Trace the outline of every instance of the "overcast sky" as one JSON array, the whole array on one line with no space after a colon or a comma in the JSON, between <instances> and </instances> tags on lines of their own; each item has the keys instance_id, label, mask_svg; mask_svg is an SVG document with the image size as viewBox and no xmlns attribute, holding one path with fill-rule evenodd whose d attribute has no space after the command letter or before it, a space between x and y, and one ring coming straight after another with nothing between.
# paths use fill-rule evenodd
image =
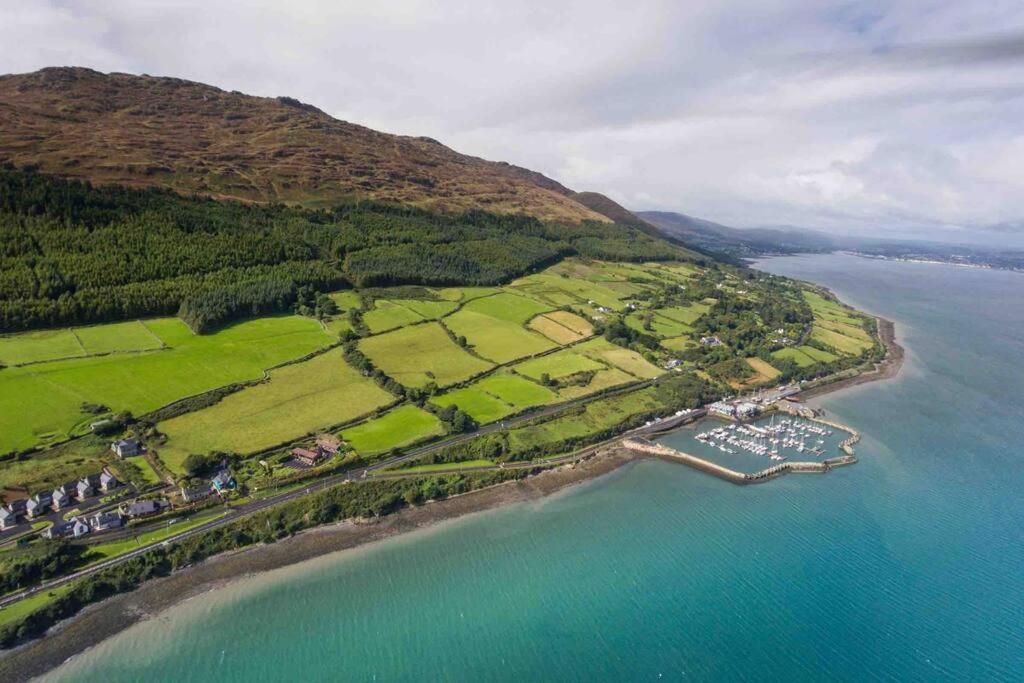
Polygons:
<instances>
[{"instance_id":1,"label":"overcast sky","mask_svg":"<svg viewBox=\"0 0 1024 683\"><path fill-rule=\"evenodd\" d=\"M259 95L291 95L347 120L391 132L432 136L460 151L537 169L575 189L602 191L632 209L674 210L736 226L797 225L836 232L1024 243L1024 3L1019 0L933 0L833 2L808 0L625 2L496 1L196 0L25 0L0 4L0 72L25 72L52 65L81 65L103 70L181 77Z\"/></svg>"}]
</instances>

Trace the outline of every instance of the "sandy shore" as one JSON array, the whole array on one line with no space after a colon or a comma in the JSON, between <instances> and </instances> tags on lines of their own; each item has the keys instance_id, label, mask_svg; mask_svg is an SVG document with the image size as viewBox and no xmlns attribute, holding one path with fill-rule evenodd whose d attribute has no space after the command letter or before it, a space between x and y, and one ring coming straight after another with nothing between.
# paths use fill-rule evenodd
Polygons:
<instances>
[{"instance_id":1,"label":"sandy shore","mask_svg":"<svg viewBox=\"0 0 1024 683\"><path fill-rule=\"evenodd\" d=\"M0 655L0 680L23 681L42 674L58 666L69 658L97 644L136 623L190 598L241 577L290 565L330 553L385 539L469 514L515 503L531 501L609 473L639 458L622 448L611 448L581 462L547 471L520 481L506 483L398 512L378 519L356 522L348 521L309 530L277 543L252 547L220 555L167 577L147 582L134 591L116 596L86 608L77 615L55 626L46 636Z\"/></svg>"},{"instance_id":2,"label":"sandy shore","mask_svg":"<svg viewBox=\"0 0 1024 683\"><path fill-rule=\"evenodd\" d=\"M348 521L306 531L278 543L253 547L217 556L167 577L145 583L135 591L116 596L86 608L79 614L57 625L44 637L0 654L0 680L22 681L49 671L68 659L142 620L190 598L241 577L290 565L330 553L385 539L469 514L514 503L530 501L607 474L641 457L622 448L609 448L582 462L550 470L524 480L499 485L402 511L378 519L359 522ZM893 322L879 318L879 330L888 355L872 371L805 391L804 398L811 398L855 386L896 376L903 362L905 350L896 342Z\"/></svg>"}]
</instances>

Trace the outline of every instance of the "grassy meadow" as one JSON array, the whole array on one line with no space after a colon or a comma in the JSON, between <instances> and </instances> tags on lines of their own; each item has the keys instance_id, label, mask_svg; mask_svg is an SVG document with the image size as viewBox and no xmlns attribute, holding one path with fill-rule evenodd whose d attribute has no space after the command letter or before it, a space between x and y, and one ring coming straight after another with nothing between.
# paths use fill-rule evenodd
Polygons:
<instances>
[{"instance_id":1,"label":"grassy meadow","mask_svg":"<svg viewBox=\"0 0 1024 683\"><path fill-rule=\"evenodd\" d=\"M394 448L405 446L430 437L442 435L443 429L440 420L434 415L411 404L405 404L387 412L382 416L344 430L341 435L361 456L368 456L387 452Z\"/></svg>"},{"instance_id":2,"label":"grassy meadow","mask_svg":"<svg viewBox=\"0 0 1024 683\"><path fill-rule=\"evenodd\" d=\"M432 322L403 328L383 334L363 339L359 343L359 348L379 369L406 387L422 387L431 382L443 387L464 381L491 368L491 364L473 356L458 346L438 323Z\"/></svg>"}]
</instances>

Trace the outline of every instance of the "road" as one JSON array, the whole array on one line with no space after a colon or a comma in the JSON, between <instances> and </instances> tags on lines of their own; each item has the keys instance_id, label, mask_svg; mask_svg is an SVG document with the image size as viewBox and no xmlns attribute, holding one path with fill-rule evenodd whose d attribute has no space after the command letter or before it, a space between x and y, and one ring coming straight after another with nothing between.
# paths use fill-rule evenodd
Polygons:
<instances>
[{"instance_id":1,"label":"road","mask_svg":"<svg viewBox=\"0 0 1024 683\"><path fill-rule=\"evenodd\" d=\"M482 427L475 431L455 436L412 449L401 455L386 459L372 465L328 476L287 492L234 506L228 514L164 540L160 543L148 545L80 570L0 598L1 608L42 591L46 591L130 560L163 545L171 544L231 523L241 518L347 482L365 481L372 472L392 467L403 462L416 459L432 452L458 444L488 433L511 428L536 418L550 416L592 401L638 390L656 383L655 379L635 382L597 396L584 397L527 413ZM437 471L430 474L528 468L555 465L578 459L620 438L616 437L567 455L538 462L531 461L484 467L458 468ZM425 476L424 473L374 475L373 480ZM136 533L143 533L149 528L139 528Z\"/></svg>"}]
</instances>

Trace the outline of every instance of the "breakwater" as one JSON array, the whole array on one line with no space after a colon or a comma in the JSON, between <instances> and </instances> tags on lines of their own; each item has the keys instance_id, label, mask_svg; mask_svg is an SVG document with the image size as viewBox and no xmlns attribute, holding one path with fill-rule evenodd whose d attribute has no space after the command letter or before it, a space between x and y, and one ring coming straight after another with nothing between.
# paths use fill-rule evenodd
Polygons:
<instances>
[{"instance_id":1,"label":"breakwater","mask_svg":"<svg viewBox=\"0 0 1024 683\"><path fill-rule=\"evenodd\" d=\"M755 473L743 473L723 466L713 462L660 444L656 444L643 437L629 437L622 442L623 447L631 451L648 455L675 462L680 462L701 471L738 485L761 483L789 473L826 473L837 467L852 464L857 462L851 445L844 449L845 455L817 462L809 461L800 461L780 463ZM849 431L847 427L840 428Z\"/></svg>"}]
</instances>

